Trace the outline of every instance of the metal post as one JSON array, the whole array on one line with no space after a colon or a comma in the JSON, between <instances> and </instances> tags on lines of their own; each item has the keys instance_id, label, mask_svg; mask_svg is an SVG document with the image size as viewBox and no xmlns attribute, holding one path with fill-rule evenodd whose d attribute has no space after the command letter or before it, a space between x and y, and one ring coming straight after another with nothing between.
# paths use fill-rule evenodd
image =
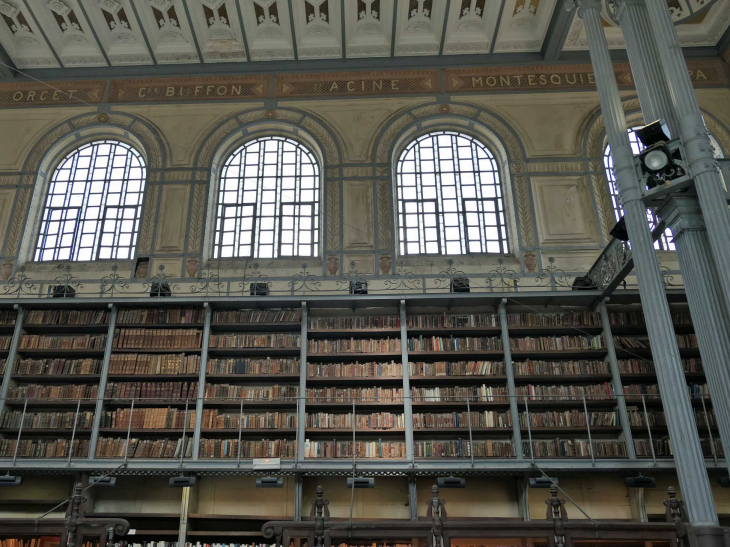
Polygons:
<instances>
[{"instance_id":1,"label":"metal post","mask_svg":"<svg viewBox=\"0 0 730 547\"><path fill-rule=\"evenodd\" d=\"M622 381L619 369L607 307L608 299L604 299L600 303L598 307L601 317L604 338L608 354L608 361L611 374L613 387L617 400L618 410L628 455L629 459L636 460L636 453L628 413L626 402L624 395Z\"/></svg>"},{"instance_id":2,"label":"metal post","mask_svg":"<svg viewBox=\"0 0 730 547\"><path fill-rule=\"evenodd\" d=\"M715 463L717 465L718 459L715 447L714 439L711 428L709 425L709 420L706 405L705 398L703 394L700 398L702 404L705 420L708 428L709 440L710 440L711 452Z\"/></svg>"},{"instance_id":3,"label":"metal post","mask_svg":"<svg viewBox=\"0 0 730 547\"><path fill-rule=\"evenodd\" d=\"M16 304L17 315L12 338L2 382L0 386L0 416L4 412L7 395L11 383L12 375L20 338L23 334L24 308Z\"/></svg>"},{"instance_id":4,"label":"metal post","mask_svg":"<svg viewBox=\"0 0 730 547\"><path fill-rule=\"evenodd\" d=\"M410 519L414 522L418 520L418 507L417 490L417 486L416 477L410 474L408 479L409 491L409 499Z\"/></svg>"},{"instance_id":5,"label":"metal post","mask_svg":"<svg viewBox=\"0 0 730 547\"><path fill-rule=\"evenodd\" d=\"M586 420L586 424L589 443L589 449L592 462L595 466L595 457L593 449L589 418L586 399L585 394L583 394L582 398L584 410L584 415Z\"/></svg>"},{"instance_id":6,"label":"metal post","mask_svg":"<svg viewBox=\"0 0 730 547\"><path fill-rule=\"evenodd\" d=\"M24 402L24 405L16 443L13 459L13 465L16 465L17 458L17 454L20 440L23 429L25 416L26 414L28 399L26 398Z\"/></svg>"},{"instance_id":7,"label":"metal post","mask_svg":"<svg viewBox=\"0 0 730 547\"><path fill-rule=\"evenodd\" d=\"M624 208L626 224L632 246L632 250L654 362L663 364L657 370L657 378L663 397L673 403L665 408L670 435L674 440L676 465L680 485L687 507L690 524L716 526L718 522L714 501L694 420L694 413L686 391L684 374L664 288L663 278L659 269L647 220L632 152L628 138L625 118L602 22L600 0L573 0L573 4L579 6L579 16L583 19L601 105L615 167L615 174ZM651 4L661 0L648 0ZM727 208L723 198L723 207Z\"/></svg>"},{"instance_id":8,"label":"metal post","mask_svg":"<svg viewBox=\"0 0 730 547\"><path fill-rule=\"evenodd\" d=\"M242 417L243 403L243 399L241 399L240 402L239 418L238 439L237 462L237 467L240 467L242 447Z\"/></svg>"},{"instance_id":9,"label":"metal post","mask_svg":"<svg viewBox=\"0 0 730 547\"><path fill-rule=\"evenodd\" d=\"M499 312L502 342L503 346L505 368L507 379L507 385L511 418L512 418L514 446L516 459L522 460L523 456L521 430L519 422L519 414L517 404L516 391L508 326L507 322L506 305L507 299L503 298L500 303L499 308Z\"/></svg>"},{"instance_id":10,"label":"metal post","mask_svg":"<svg viewBox=\"0 0 730 547\"><path fill-rule=\"evenodd\" d=\"M294 478L295 483L294 516L294 520L298 521L302 521L302 505L303 501L302 496L302 478L301 474L296 474Z\"/></svg>"},{"instance_id":11,"label":"metal post","mask_svg":"<svg viewBox=\"0 0 730 547\"><path fill-rule=\"evenodd\" d=\"M107 332L107 337L98 391L93 424L89 444L89 459L92 460L96 457L96 452L103 413L105 395L108 378L111 355L112 354L118 309L117 305L109 304L110 313L109 324Z\"/></svg>"},{"instance_id":12,"label":"metal post","mask_svg":"<svg viewBox=\"0 0 730 547\"><path fill-rule=\"evenodd\" d=\"M406 301L401 299L399 309L400 317L401 352L402 358L403 400L405 424L406 458L413 464L415 460L412 405L408 348L407 320L406 311Z\"/></svg>"},{"instance_id":13,"label":"metal post","mask_svg":"<svg viewBox=\"0 0 730 547\"><path fill-rule=\"evenodd\" d=\"M471 464L474 468L474 455L473 434L472 429L471 416L469 396L468 395L466 399L467 409L468 425L469 437L469 442L471 458Z\"/></svg>"},{"instance_id":14,"label":"metal post","mask_svg":"<svg viewBox=\"0 0 730 547\"><path fill-rule=\"evenodd\" d=\"M208 354L212 317L212 308L208 302L204 302L203 306L205 311L203 335L201 349L201 360L200 364L198 394L196 400L196 408L195 423L193 435L193 460L198 460L200 453L200 446L202 423L204 409Z\"/></svg>"},{"instance_id":15,"label":"metal post","mask_svg":"<svg viewBox=\"0 0 730 547\"><path fill-rule=\"evenodd\" d=\"M70 444L68 457L67 464L70 465L73 452L73 445L75 440L75 436L76 432L81 400L79 399L77 403L77 407L75 415L74 423L72 431L71 443Z\"/></svg>"},{"instance_id":16,"label":"metal post","mask_svg":"<svg viewBox=\"0 0 730 547\"><path fill-rule=\"evenodd\" d=\"M730 255L727 251L727 243L730 239L730 210L727 205L727 195L723 187L720 172L713 151L708 130L705 124L670 13L665 0L645 0L650 21L649 32L652 32L656 41L670 95L679 123L679 132L690 173L695 181L695 187L698 194L703 216L707 224L709 240L718 281L725 299L726 311L730 302Z\"/></svg>"},{"instance_id":17,"label":"metal post","mask_svg":"<svg viewBox=\"0 0 730 547\"><path fill-rule=\"evenodd\" d=\"M133 397L131 404L130 411L130 415L129 419L127 436L125 444L124 457L124 463L126 464L128 460L128 448L130 439L131 431L131 427L134 409L135 400Z\"/></svg>"},{"instance_id":18,"label":"metal post","mask_svg":"<svg viewBox=\"0 0 730 547\"><path fill-rule=\"evenodd\" d=\"M186 399L185 404L185 413L184 417L183 430L181 440L182 440L181 447L181 453L180 458L179 467L184 467L184 457L186 449L186 430L188 415L189 399Z\"/></svg>"},{"instance_id":19,"label":"metal post","mask_svg":"<svg viewBox=\"0 0 730 547\"><path fill-rule=\"evenodd\" d=\"M530 416L528 402L528 398L526 395L524 398L526 422L528 431L528 435L530 454L530 459L533 464L535 459L534 454L533 442L532 438L531 429Z\"/></svg>"},{"instance_id":20,"label":"metal post","mask_svg":"<svg viewBox=\"0 0 730 547\"><path fill-rule=\"evenodd\" d=\"M720 438L726 453L730 453L730 367L730 340L727 335L730 330L729 310L724 301L710 241L696 194L671 194L668 204L656 212L672 230L701 354L716 408ZM661 119L667 120L673 137L680 135L680 124L672 103L672 95L662 65L662 59L652 32L652 23L644 0L618 0L616 14L623 30L636 87L646 121ZM730 458L725 462L730 465Z\"/></svg>"},{"instance_id":21,"label":"metal post","mask_svg":"<svg viewBox=\"0 0 730 547\"><path fill-rule=\"evenodd\" d=\"M301 307L302 312L300 338L301 338L300 359L300 372L297 415L297 429L296 438L297 442L296 461L300 462L304 460L305 444L306 438L306 411L307 369L308 324L308 308L306 302L302 302Z\"/></svg>"},{"instance_id":22,"label":"metal post","mask_svg":"<svg viewBox=\"0 0 730 547\"><path fill-rule=\"evenodd\" d=\"M652 458L654 465L656 462L656 455L655 450L653 444L653 439L651 431L650 423L644 394L640 394L644 412L645 421L647 428Z\"/></svg>"}]
</instances>

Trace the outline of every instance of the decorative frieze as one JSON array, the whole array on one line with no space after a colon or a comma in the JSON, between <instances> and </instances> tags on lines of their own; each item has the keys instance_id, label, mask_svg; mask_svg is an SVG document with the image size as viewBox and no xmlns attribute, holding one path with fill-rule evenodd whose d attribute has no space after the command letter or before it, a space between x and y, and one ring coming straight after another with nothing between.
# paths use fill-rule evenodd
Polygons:
<instances>
[{"instance_id":1,"label":"decorative frieze","mask_svg":"<svg viewBox=\"0 0 730 547\"><path fill-rule=\"evenodd\" d=\"M280 98L305 97L382 95L425 93L436 93L440 92L439 75L437 70L410 70L404 71L351 72L316 74L281 74L275 76L275 97Z\"/></svg>"},{"instance_id":2,"label":"decorative frieze","mask_svg":"<svg viewBox=\"0 0 730 547\"><path fill-rule=\"evenodd\" d=\"M241 76L239 77L207 77L121 80L113 80L108 102L117 103L150 102L197 101L261 98L269 95L269 76Z\"/></svg>"}]
</instances>

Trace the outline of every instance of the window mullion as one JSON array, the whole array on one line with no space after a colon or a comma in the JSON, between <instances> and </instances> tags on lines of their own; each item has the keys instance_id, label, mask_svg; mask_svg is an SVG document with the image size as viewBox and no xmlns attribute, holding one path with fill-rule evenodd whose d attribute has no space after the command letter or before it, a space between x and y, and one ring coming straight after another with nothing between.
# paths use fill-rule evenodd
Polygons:
<instances>
[{"instance_id":1,"label":"window mullion","mask_svg":"<svg viewBox=\"0 0 730 547\"><path fill-rule=\"evenodd\" d=\"M83 227L86 221L90 189L93 182L93 175L95 163L98 156L98 144L92 145L92 151L90 163L84 188L84 193L79 213L79 215L83 220L77 224L75 233L76 235L74 243L72 247L72 252L73 260L77 260L80 249L80 241L83 234ZM107 190L106 186L104 186L102 193L105 194ZM97 233L100 226L97 223ZM102 210L100 209L100 216Z\"/></svg>"},{"instance_id":2,"label":"window mullion","mask_svg":"<svg viewBox=\"0 0 730 547\"><path fill-rule=\"evenodd\" d=\"M436 186L437 204L437 228L439 235L439 242L438 246L439 250L439 254L445 254L446 250L446 245L445 222L443 216L443 189L441 177L440 160L438 141L438 136L431 136L432 141L434 161L434 178Z\"/></svg>"},{"instance_id":3,"label":"window mullion","mask_svg":"<svg viewBox=\"0 0 730 547\"><path fill-rule=\"evenodd\" d=\"M458 154L457 139L457 135L450 135L454 169L454 183L456 195L457 213L457 218L459 219L460 241L462 254L468 252L469 245L468 240L468 234L466 228L466 221L464 208L461 176Z\"/></svg>"}]
</instances>

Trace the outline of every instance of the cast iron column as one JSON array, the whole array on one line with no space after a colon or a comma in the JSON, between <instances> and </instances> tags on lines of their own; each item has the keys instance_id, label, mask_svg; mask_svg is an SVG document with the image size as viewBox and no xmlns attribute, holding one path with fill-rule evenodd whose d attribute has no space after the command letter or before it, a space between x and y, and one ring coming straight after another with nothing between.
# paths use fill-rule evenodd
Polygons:
<instances>
[{"instance_id":1,"label":"cast iron column","mask_svg":"<svg viewBox=\"0 0 730 547\"><path fill-rule=\"evenodd\" d=\"M713 405L725 454L730 454L730 365L730 325L723 299L706 229L702 219L696 195L681 195L674 194L669 203L656 213L673 231L678 257L684 280L691 314L695 324L703 365L706 372L713 400ZM657 46L651 31L651 24L644 0L616 0L617 16L624 34L635 83L646 122L663 119L667 122L673 136L677 135L679 124L676 118Z\"/></svg>"},{"instance_id":2,"label":"cast iron column","mask_svg":"<svg viewBox=\"0 0 730 547\"><path fill-rule=\"evenodd\" d=\"M705 125L667 4L666 0L645 0L651 24L651 29L655 38L671 98L679 124L679 134L691 175L694 179L703 216L705 220L718 277L726 308L730 302L730 254L727 249L730 238L730 212L718 165L715 159L708 131Z\"/></svg>"},{"instance_id":3,"label":"cast iron column","mask_svg":"<svg viewBox=\"0 0 730 547\"><path fill-rule=\"evenodd\" d=\"M708 477L695 423L694 413L689 398L671 317L641 195L632 151L629 143L625 118L606 39L601 22L601 2L597 0L572 0L572 4L579 7L579 15L584 21L595 78L614 163L615 174L624 208L627 229L630 238L642 305L645 311L647 327L660 390L664 400L672 402L666 405L665 411L680 483L691 523L697 525L717 525L718 521Z\"/></svg>"}]
</instances>

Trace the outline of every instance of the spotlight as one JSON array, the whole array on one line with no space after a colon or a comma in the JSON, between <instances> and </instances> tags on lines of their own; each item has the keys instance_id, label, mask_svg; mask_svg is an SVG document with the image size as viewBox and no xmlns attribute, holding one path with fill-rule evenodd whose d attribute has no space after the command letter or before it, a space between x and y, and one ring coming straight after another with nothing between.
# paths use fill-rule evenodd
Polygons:
<instances>
[{"instance_id":1,"label":"spotlight","mask_svg":"<svg viewBox=\"0 0 730 547\"><path fill-rule=\"evenodd\" d=\"M0 475L0 486L20 486L22 482L22 476L14 476L7 474L9 475Z\"/></svg>"},{"instance_id":2,"label":"spotlight","mask_svg":"<svg viewBox=\"0 0 730 547\"><path fill-rule=\"evenodd\" d=\"M667 142L671 140L671 135L668 127L663 120L658 120L654 122L636 130L635 133L637 137L645 147L649 148L658 143Z\"/></svg>"},{"instance_id":3,"label":"spotlight","mask_svg":"<svg viewBox=\"0 0 730 547\"><path fill-rule=\"evenodd\" d=\"M621 218L610 232L611 236L621 241L629 241L629 238L624 217L622 216Z\"/></svg>"},{"instance_id":4,"label":"spotlight","mask_svg":"<svg viewBox=\"0 0 730 547\"><path fill-rule=\"evenodd\" d=\"M279 488L283 488L283 479L279 477L263 477L256 479L256 487L266 489Z\"/></svg>"},{"instance_id":5,"label":"spotlight","mask_svg":"<svg viewBox=\"0 0 730 547\"><path fill-rule=\"evenodd\" d=\"M625 477L625 483L627 487L632 488L656 488L656 479L649 477L645 477L641 475L635 477Z\"/></svg>"},{"instance_id":6,"label":"spotlight","mask_svg":"<svg viewBox=\"0 0 730 547\"><path fill-rule=\"evenodd\" d=\"M529 488L544 489L550 488L554 484L558 484L558 478L552 477L534 477L529 479Z\"/></svg>"},{"instance_id":7,"label":"spotlight","mask_svg":"<svg viewBox=\"0 0 730 547\"><path fill-rule=\"evenodd\" d=\"M651 189L667 180L671 180L684 175L684 171L680 166L676 165L674 160L681 160L680 150L670 151L668 144L671 139L669 129L663 121L659 120L648 125L636 131L636 136L646 148L640 153L639 158L643 173L648 176L646 185Z\"/></svg>"},{"instance_id":8,"label":"spotlight","mask_svg":"<svg viewBox=\"0 0 730 547\"><path fill-rule=\"evenodd\" d=\"M718 479L718 482L721 487L726 488L730 488L730 476L723 476Z\"/></svg>"},{"instance_id":9,"label":"spotlight","mask_svg":"<svg viewBox=\"0 0 730 547\"><path fill-rule=\"evenodd\" d=\"M442 477L437 479L437 487L447 489L452 488L465 488L466 484L466 480L462 478L448 477Z\"/></svg>"},{"instance_id":10,"label":"spotlight","mask_svg":"<svg viewBox=\"0 0 730 547\"><path fill-rule=\"evenodd\" d=\"M347 488L351 489L354 488L358 489L361 488L374 488L374 478L370 477L347 477Z\"/></svg>"},{"instance_id":11,"label":"spotlight","mask_svg":"<svg viewBox=\"0 0 730 547\"><path fill-rule=\"evenodd\" d=\"M192 476L188 476L182 475L183 476L174 477L170 478L169 483L169 487L192 487L196 486L197 482L197 477Z\"/></svg>"},{"instance_id":12,"label":"spotlight","mask_svg":"<svg viewBox=\"0 0 730 547\"><path fill-rule=\"evenodd\" d=\"M93 476L89 478L89 486L95 486L112 487L116 486L116 477L93 477Z\"/></svg>"}]
</instances>

